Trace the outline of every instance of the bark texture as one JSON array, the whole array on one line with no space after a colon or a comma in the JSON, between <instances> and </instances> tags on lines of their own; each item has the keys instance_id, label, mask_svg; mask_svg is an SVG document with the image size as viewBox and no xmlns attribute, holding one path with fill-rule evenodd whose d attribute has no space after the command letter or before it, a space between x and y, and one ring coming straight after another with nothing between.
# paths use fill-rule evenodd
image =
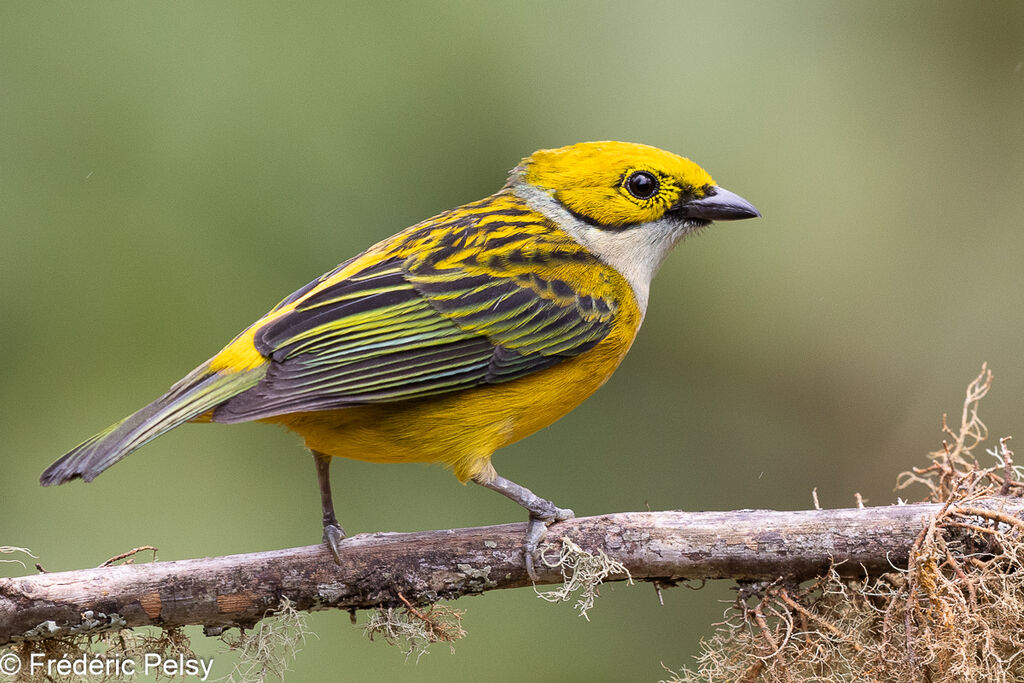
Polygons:
<instances>
[{"instance_id":1,"label":"bark texture","mask_svg":"<svg viewBox=\"0 0 1024 683\"><path fill-rule=\"evenodd\" d=\"M399 593L415 605L530 584L521 554L525 524L406 533L361 534L343 541L343 565L338 565L321 545L221 557L125 565L0 579L0 644L143 625L170 627L203 624L212 635L229 626L251 627L287 597L297 610L354 609L402 605ZM661 586L687 579L773 580L782 577L800 581L820 574L836 562L840 572L854 575L875 574L906 566L909 550L929 518L943 507L936 503L882 507L792 511L746 510L722 512L630 512L567 520L549 528L548 542L567 537L590 553L602 552L625 565L634 579L657 581ZM972 501L971 505L1019 517L1024 513L1022 498L992 498ZM561 570L538 563L539 585L562 582Z\"/></svg>"}]
</instances>

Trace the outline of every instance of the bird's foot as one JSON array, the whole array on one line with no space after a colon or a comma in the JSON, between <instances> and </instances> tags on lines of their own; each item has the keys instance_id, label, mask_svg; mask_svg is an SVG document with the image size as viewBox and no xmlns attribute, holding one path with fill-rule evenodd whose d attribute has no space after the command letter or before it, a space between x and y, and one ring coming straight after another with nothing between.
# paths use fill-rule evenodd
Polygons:
<instances>
[{"instance_id":1,"label":"bird's foot","mask_svg":"<svg viewBox=\"0 0 1024 683\"><path fill-rule=\"evenodd\" d=\"M525 565L528 575L535 583L538 579L534 566L534 558L537 553L539 544L546 534L548 525L575 517L573 510L559 508L550 501L538 496L528 489L497 474L492 467L488 467L486 473L482 473L473 479L476 483L502 494L524 507L529 513L529 520L524 541Z\"/></svg>"},{"instance_id":2,"label":"bird's foot","mask_svg":"<svg viewBox=\"0 0 1024 683\"><path fill-rule=\"evenodd\" d=\"M343 528L336 523L324 525L323 534L323 541L332 555L336 563L341 565L340 548L341 541L346 537Z\"/></svg>"},{"instance_id":3,"label":"bird's foot","mask_svg":"<svg viewBox=\"0 0 1024 683\"><path fill-rule=\"evenodd\" d=\"M543 501L547 504L541 515L531 512L524 541L525 564L528 575L532 581L537 582L538 576L534 567L534 559L538 552L539 543L543 540L547 533L548 526L556 522L572 519L575 515L571 509L558 508L548 501Z\"/></svg>"}]
</instances>

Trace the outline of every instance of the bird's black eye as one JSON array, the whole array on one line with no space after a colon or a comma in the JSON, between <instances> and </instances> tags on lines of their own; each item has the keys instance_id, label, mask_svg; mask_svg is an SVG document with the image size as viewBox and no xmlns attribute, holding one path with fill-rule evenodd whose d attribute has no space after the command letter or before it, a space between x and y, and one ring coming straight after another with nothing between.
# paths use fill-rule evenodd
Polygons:
<instances>
[{"instance_id":1,"label":"bird's black eye","mask_svg":"<svg viewBox=\"0 0 1024 683\"><path fill-rule=\"evenodd\" d=\"M626 178L624 185L628 192L637 199L645 200L651 198L657 194L659 189L659 180L652 174L645 171L635 171Z\"/></svg>"}]
</instances>

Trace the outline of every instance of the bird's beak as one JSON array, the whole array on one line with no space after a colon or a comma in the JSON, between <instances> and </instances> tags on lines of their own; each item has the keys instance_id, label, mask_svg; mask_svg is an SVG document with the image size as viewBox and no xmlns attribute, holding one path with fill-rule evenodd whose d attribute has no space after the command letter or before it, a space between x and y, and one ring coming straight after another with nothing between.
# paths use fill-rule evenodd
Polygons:
<instances>
[{"instance_id":1,"label":"bird's beak","mask_svg":"<svg viewBox=\"0 0 1024 683\"><path fill-rule=\"evenodd\" d=\"M710 221L719 220L737 220L762 216L758 210L749 202L736 194L718 186L707 187L704 198L687 201L679 205L675 210L683 217Z\"/></svg>"}]
</instances>

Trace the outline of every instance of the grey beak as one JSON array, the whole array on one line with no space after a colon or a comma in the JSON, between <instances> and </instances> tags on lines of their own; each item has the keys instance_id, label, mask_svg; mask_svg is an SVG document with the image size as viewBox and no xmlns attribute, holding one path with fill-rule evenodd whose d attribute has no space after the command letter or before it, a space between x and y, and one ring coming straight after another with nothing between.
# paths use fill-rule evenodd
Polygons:
<instances>
[{"instance_id":1,"label":"grey beak","mask_svg":"<svg viewBox=\"0 0 1024 683\"><path fill-rule=\"evenodd\" d=\"M710 221L719 220L737 220L762 216L758 210L749 202L736 194L718 186L713 186L707 189L706 197L682 203L676 211L684 217Z\"/></svg>"}]
</instances>

